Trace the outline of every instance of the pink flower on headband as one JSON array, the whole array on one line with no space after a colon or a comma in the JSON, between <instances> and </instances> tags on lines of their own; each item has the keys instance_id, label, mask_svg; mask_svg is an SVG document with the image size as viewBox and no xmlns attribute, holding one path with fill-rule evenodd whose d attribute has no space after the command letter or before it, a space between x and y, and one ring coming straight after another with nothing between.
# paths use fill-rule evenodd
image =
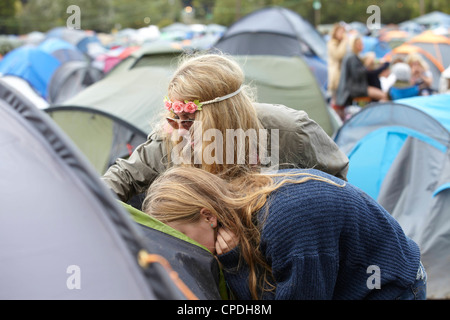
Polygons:
<instances>
[{"instance_id":1,"label":"pink flower on headband","mask_svg":"<svg viewBox=\"0 0 450 320\"><path fill-rule=\"evenodd\" d=\"M188 113L195 113L193 112L197 111L198 107L196 103L192 102L187 102L184 106L184 111Z\"/></svg>"},{"instance_id":2,"label":"pink flower on headband","mask_svg":"<svg viewBox=\"0 0 450 320\"><path fill-rule=\"evenodd\" d=\"M180 101L176 101L172 103L172 111L175 113L180 113L184 111L184 104Z\"/></svg>"},{"instance_id":3,"label":"pink flower on headband","mask_svg":"<svg viewBox=\"0 0 450 320\"><path fill-rule=\"evenodd\" d=\"M169 100L165 99L164 102L165 108L170 111L172 107L172 104Z\"/></svg>"}]
</instances>

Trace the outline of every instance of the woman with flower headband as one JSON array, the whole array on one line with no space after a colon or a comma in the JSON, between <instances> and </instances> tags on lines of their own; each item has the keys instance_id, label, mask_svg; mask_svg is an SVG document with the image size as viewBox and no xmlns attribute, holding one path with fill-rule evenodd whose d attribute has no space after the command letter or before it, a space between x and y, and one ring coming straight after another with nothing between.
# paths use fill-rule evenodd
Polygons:
<instances>
[{"instance_id":1,"label":"woman with flower headband","mask_svg":"<svg viewBox=\"0 0 450 320\"><path fill-rule=\"evenodd\" d=\"M418 245L407 237L395 219L371 198L358 189L338 178L314 169L299 169L281 170L274 174L247 172L231 182L200 169L194 168L173 167L157 178L150 187L143 204L144 212L185 234L214 253L222 265L227 284L236 299L280 299L285 300L322 299L426 299L426 272L420 261L420 253Z\"/></svg>"},{"instance_id":2,"label":"woman with flower headband","mask_svg":"<svg viewBox=\"0 0 450 320\"><path fill-rule=\"evenodd\" d=\"M225 137L228 130L257 130L266 129L269 134L275 129L279 131L279 163L281 168L288 167L316 168L346 180L348 165L348 159L320 126L309 118L305 112L292 109L279 105L255 103L250 88L244 85L244 74L238 64L229 57L219 54L206 54L187 58L182 62L170 81L164 105L167 112L160 130L153 132L145 143L137 147L128 159L118 159L104 175L103 179L122 201L127 202L132 196L144 193L155 178L177 162L173 155L188 154L192 158L190 163L209 172L231 178L238 177L242 171L250 167L257 168L262 164L253 159L251 154L252 142L246 138L242 150L237 150L238 144L234 144L235 158L243 150L245 154L243 161L239 162L237 158L227 162L226 153L220 154L219 147L226 151L226 143L232 142L224 140L222 147L219 140L207 139L204 134L213 130ZM208 162L203 158L195 163L196 150L202 153L207 150L215 149L216 153L212 152L214 157L222 161ZM196 133L194 122L199 128ZM266 139L271 142L272 135Z\"/></svg>"}]
</instances>

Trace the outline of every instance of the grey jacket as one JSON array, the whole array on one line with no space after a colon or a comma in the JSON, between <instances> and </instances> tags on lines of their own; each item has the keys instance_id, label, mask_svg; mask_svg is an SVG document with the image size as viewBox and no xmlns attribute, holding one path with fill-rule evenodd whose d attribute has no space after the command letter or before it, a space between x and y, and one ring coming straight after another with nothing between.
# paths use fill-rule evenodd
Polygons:
<instances>
[{"instance_id":1,"label":"grey jacket","mask_svg":"<svg viewBox=\"0 0 450 320\"><path fill-rule=\"evenodd\" d=\"M257 103L255 107L260 121L270 134L272 129L278 129L279 139L279 169L296 167L303 168L314 168L336 176L342 179L346 180L349 162L346 156L320 126L308 117L304 111L295 110L282 105L266 104ZM136 148L128 159L119 159L107 171L101 179L116 193L120 200L126 202L133 196L145 192L154 179L168 167L166 149L163 140L155 132L150 134L147 141Z\"/></svg>"},{"instance_id":2,"label":"grey jacket","mask_svg":"<svg viewBox=\"0 0 450 320\"><path fill-rule=\"evenodd\" d=\"M336 104L340 106L344 106L352 104L352 99L358 97L364 97L368 95L368 90L367 92L368 85L367 70L361 60L357 55L352 53L353 54L347 54L342 61L340 78L339 83L336 94Z\"/></svg>"}]
</instances>

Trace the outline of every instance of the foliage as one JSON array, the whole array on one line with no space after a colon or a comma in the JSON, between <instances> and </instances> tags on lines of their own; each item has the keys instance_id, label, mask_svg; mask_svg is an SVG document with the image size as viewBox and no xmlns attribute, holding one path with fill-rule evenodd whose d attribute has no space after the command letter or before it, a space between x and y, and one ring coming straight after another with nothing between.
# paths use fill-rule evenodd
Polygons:
<instances>
[{"instance_id":1,"label":"foliage","mask_svg":"<svg viewBox=\"0 0 450 320\"><path fill-rule=\"evenodd\" d=\"M321 4L320 12L313 10L313 2L318 0L56 0L0 0L0 33L7 33L39 31L44 32L58 26L65 26L70 14L66 12L69 5L76 5L80 7L81 13L81 28L104 32L109 32L113 29L128 28L140 28L152 24L162 27L175 22L182 22L187 16L183 9L189 4L193 9L189 22L200 23L215 23L228 26L240 18L253 11L269 6L280 6L293 10L312 23L330 24L339 21L351 22L355 21L366 22L370 15L366 12L368 5L378 5L381 9L381 23L398 23L418 16L422 13L429 12L436 10L449 13L449 0L320 0Z\"/></svg>"}]
</instances>

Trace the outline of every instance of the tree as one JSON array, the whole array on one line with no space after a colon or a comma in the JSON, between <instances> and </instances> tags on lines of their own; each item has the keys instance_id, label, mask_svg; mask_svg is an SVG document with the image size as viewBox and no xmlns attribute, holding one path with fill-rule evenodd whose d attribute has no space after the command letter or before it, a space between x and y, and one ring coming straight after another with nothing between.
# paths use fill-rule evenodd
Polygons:
<instances>
[{"instance_id":1,"label":"tree","mask_svg":"<svg viewBox=\"0 0 450 320\"><path fill-rule=\"evenodd\" d=\"M38 31L45 32L55 27L62 26L66 26L66 22L70 15L66 9L71 5L75 5L79 7L81 12L81 28L87 30L92 30L105 32L109 32L113 26L113 11L112 0L60 0L56 1L52 0L30 0L25 4L21 13L18 18L21 24L21 32L26 33L33 31Z\"/></svg>"},{"instance_id":2,"label":"tree","mask_svg":"<svg viewBox=\"0 0 450 320\"><path fill-rule=\"evenodd\" d=\"M18 32L18 22L15 17L16 13L16 5L15 0L2 0L0 3L0 34L10 34Z\"/></svg>"}]
</instances>

